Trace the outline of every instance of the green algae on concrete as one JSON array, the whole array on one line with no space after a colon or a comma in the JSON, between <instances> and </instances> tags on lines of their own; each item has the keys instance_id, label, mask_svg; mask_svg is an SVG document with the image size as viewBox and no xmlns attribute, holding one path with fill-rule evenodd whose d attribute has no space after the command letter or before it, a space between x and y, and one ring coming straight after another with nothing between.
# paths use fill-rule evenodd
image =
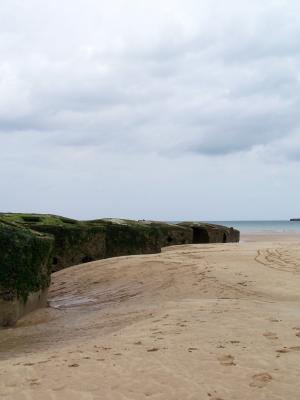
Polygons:
<instances>
[{"instance_id":1,"label":"green algae on concrete","mask_svg":"<svg viewBox=\"0 0 300 400\"><path fill-rule=\"evenodd\" d=\"M39 224L31 228L37 231L49 234L54 237L54 245L52 261L52 273L70 266L104 258L106 253L106 240L105 229L101 226L92 226L82 223L72 225L65 224L61 225L47 225Z\"/></svg>"},{"instance_id":2,"label":"green algae on concrete","mask_svg":"<svg viewBox=\"0 0 300 400\"><path fill-rule=\"evenodd\" d=\"M2 219L9 221L13 221L32 230L49 235L54 239L53 251L51 261L51 267L52 273L70 266L99 259L105 258L105 227L98 225L94 225L72 219L59 216L43 214L2 214Z\"/></svg>"},{"instance_id":3,"label":"green algae on concrete","mask_svg":"<svg viewBox=\"0 0 300 400\"><path fill-rule=\"evenodd\" d=\"M175 245L180 245L185 244L192 243L193 233L192 228L169 223L154 221L139 221L139 224L147 226L151 228L152 235L155 235L158 241L160 248Z\"/></svg>"},{"instance_id":4,"label":"green algae on concrete","mask_svg":"<svg viewBox=\"0 0 300 400\"><path fill-rule=\"evenodd\" d=\"M193 236L192 243L220 243L239 242L240 238L240 233L238 230L231 227L201 222L183 222L178 224L178 225L191 228L193 231Z\"/></svg>"},{"instance_id":5,"label":"green algae on concrete","mask_svg":"<svg viewBox=\"0 0 300 400\"><path fill-rule=\"evenodd\" d=\"M157 253L161 251L161 238L160 231L156 228L150 225L142 224L137 221L118 219L102 219L87 221L78 221L59 216L35 214L2 214L2 218L7 221L11 221L36 231L52 235L54 239L54 245L52 261L52 272L60 270L73 265L110 257L118 256Z\"/></svg>"},{"instance_id":6,"label":"green algae on concrete","mask_svg":"<svg viewBox=\"0 0 300 400\"><path fill-rule=\"evenodd\" d=\"M48 234L53 236L55 240L52 261L52 272L60 270L69 266L105 258L118 256L156 253L160 252L162 247L173 245L193 243L210 243L239 241L239 232L232 228L197 222L187 222L176 224L154 221L119 219L115 218L80 221L60 216L45 214L1 214L2 220L13 222L39 232Z\"/></svg>"},{"instance_id":7,"label":"green algae on concrete","mask_svg":"<svg viewBox=\"0 0 300 400\"><path fill-rule=\"evenodd\" d=\"M181 244L198 243L239 242L239 231L228 227L198 222L186 222L175 224L153 221L137 221L122 219L101 219L89 221L79 221L65 217L45 214L23 214L1 213L0 218L0 325L12 324L23 314L41 305L45 305L46 299L46 291L50 281L50 273L78 264L110 257L142 254L159 253L162 247Z\"/></svg>"},{"instance_id":8,"label":"green algae on concrete","mask_svg":"<svg viewBox=\"0 0 300 400\"><path fill-rule=\"evenodd\" d=\"M119 256L144 254L159 253L161 250L158 240L157 234L148 226L142 225L136 221L117 219L105 219L101 220L89 221L90 224L94 224L97 226L103 226L105 230L105 238L106 247L105 258Z\"/></svg>"},{"instance_id":9,"label":"green algae on concrete","mask_svg":"<svg viewBox=\"0 0 300 400\"><path fill-rule=\"evenodd\" d=\"M73 225L79 223L79 221L72 219L64 217L48 214L37 214L15 213L0 213L0 219L5 222L9 222L23 225L33 227L36 225L53 225L62 226L65 224Z\"/></svg>"},{"instance_id":10,"label":"green algae on concrete","mask_svg":"<svg viewBox=\"0 0 300 400\"><path fill-rule=\"evenodd\" d=\"M9 325L14 323L28 307L35 308L34 304L44 300L43 294L47 289L50 283L51 266L50 262L54 239L53 238L39 233L13 223L7 223L0 217L0 325Z\"/></svg>"}]
</instances>

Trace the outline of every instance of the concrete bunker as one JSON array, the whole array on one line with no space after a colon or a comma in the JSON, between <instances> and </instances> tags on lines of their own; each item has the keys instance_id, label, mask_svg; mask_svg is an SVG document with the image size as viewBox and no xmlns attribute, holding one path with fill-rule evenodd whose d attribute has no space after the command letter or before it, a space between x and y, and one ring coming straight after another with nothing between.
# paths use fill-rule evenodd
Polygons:
<instances>
[{"instance_id":1,"label":"concrete bunker","mask_svg":"<svg viewBox=\"0 0 300 400\"><path fill-rule=\"evenodd\" d=\"M69 266L106 258L126 255L159 253L164 246L192 243L196 244L239 242L239 231L232 228L201 222L184 222L177 224L172 224L154 221L136 221L116 219L101 219L90 221L78 221L64 217L45 214L24 214L0 213L0 326L12 325L23 315L36 308L45 306L47 302L47 290L50 283L50 274L65 268Z\"/></svg>"}]
</instances>

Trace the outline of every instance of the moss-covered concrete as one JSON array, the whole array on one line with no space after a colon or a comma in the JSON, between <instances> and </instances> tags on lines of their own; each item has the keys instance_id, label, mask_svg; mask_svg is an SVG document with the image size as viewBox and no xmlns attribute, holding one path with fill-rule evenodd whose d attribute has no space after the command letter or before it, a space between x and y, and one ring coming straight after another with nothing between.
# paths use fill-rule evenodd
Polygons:
<instances>
[{"instance_id":1,"label":"moss-covered concrete","mask_svg":"<svg viewBox=\"0 0 300 400\"><path fill-rule=\"evenodd\" d=\"M240 238L240 232L232 227L228 227L220 225L198 222L183 222L178 225L185 227L191 228L193 231L193 238L192 243L220 243L239 242Z\"/></svg>"},{"instance_id":2,"label":"moss-covered concrete","mask_svg":"<svg viewBox=\"0 0 300 400\"><path fill-rule=\"evenodd\" d=\"M37 225L34 229L40 232L50 234L54 237L55 241L52 260L52 272L60 270L69 266L87 262L99 259L105 258L106 254L106 238L105 229L101 226L95 226L95 227L84 224L77 224L72 226L46 225Z\"/></svg>"},{"instance_id":3,"label":"moss-covered concrete","mask_svg":"<svg viewBox=\"0 0 300 400\"><path fill-rule=\"evenodd\" d=\"M58 216L49 215L29 214L3 214L1 219L12 222L39 232L51 235L55 238L52 260L52 273L72 265L110 257L126 255L155 253L160 252L161 247L159 239L159 233L150 226L144 224L140 224L136 221L115 219L103 219L88 221L78 221Z\"/></svg>"},{"instance_id":4,"label":"moss-covered concrete","mask_svg":"<svg viewBox=\"0 0 300 400\"><path fill-rule=\"evenodd\" d=\"M69 266L103 258L106 256L106 243L105 226L98 224L92 224L54 215L34 214L2 214L1 218L8 222L12 222L35 231L49 235L54 239L54 243L51 261L51 268L52 272L60 270Z\"/></svg>"},{"instance_id":5,"label":"moss-covered concrete","mask_svg":"<svg viewBox=\"0 0 300 400\"><path fill-rule=\"evenodd\" d=\"M161 248L166 246L193 243L206 243L231 242L239 240L239 231L227 227L197 222L185 222L178 224L172 224L155 221L138 221L122 219L102 219L87 221L80 221L59 216L43 214L1 214L1 220L14 223L42 233L50 234L55 238L52 262L52 272L57 271L72 265L115 256L156 253L161 251Z\"/></svg>"},{"instance_id":6,"label":"moss-covered concrete","mask_svg":"<svg viewBox=\"0 0 300 400\"><path fill-rule=\"evenodd\" d=\"M136 221L109 219L104 220L90 221L88 223L105 227L106 249L105 257L110 257L128 255L146 254L157 253L161 251L161 248L159 244L157 233L152 230L150 226L140 224Z\"/></svg>"},{"instance_id":7,"label":"moss-covered concrete","mask_svg":"<svg viewBox=\"0 0 300 400\"><path fill-rule=\"evenodd\" d=\"M159 244L160 248L175 245L179 245L192 243L193 237L193 232L192 228L185 226L180 226L180 225L154 221L140 221L139 224L151 227L152 236L153 235L156 237Z\"/></svg>"},{"instance_id":8,"label":"moss-covered concrete","mask_svg":"<svg viewBox=\"0 0 300 400\"><path fill-rule=\"evenodd\" d=\"M0 326L13 320L30 308L25 305L30 296L30 304L38 304L38 301L43 302L43 294L50 283L50 273L73 265L110 257L129 255L156 253L160 252L162 247L181 244L198 243L239 242L239 231L232 228L197 222L185 222L178 224L171 224L154 221L136 221L121 219L101 219L89 221L79 221L59 216L39 214L0 214L0 301ZM11 317L1 315L1 309L10 309Z\"/></svg>"},{"instance_id":9,"label":"moss-covered concrete","mask_svg":"<svg viewBox=\"0 0 300 400\"><path fill-rule=\"evenodd\" d=\"M0 299L1 303L0 310L0 325L9 325L16 321L25 309L29 298L35 293L40 293L36 300L39 301L38 297L48 288L50 281L51 266L50 259L54 241L52 237L38 233L14 223L9 223L0 218Z\"/></svg>"}]
</instances>

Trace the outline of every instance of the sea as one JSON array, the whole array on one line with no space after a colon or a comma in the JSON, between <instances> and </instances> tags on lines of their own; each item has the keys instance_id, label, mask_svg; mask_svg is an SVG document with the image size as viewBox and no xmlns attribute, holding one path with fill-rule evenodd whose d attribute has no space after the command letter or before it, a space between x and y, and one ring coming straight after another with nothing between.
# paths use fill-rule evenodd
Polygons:
<instances>
[{"instance_id":1,"label":"sea","mask_svg":"<svg viewBox=\"0 0 300 400\"><path fill-rule=\"evenodd\" d=\"M255 221L247 220L242 221L208 221L211 223L223 225L231 227L238 229L242 233L260 232L263 233L273 232L282 233L300 233L300 221L278 220L267 220L265 221L261 220Z\"/></svg>"}]
</instances>

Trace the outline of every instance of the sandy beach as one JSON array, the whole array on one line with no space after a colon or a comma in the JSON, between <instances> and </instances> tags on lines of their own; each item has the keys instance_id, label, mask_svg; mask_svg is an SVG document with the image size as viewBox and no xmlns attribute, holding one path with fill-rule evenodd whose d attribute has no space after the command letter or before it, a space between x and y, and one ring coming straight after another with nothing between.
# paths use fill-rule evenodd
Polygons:
<instances>
[{"instance_id":1,"label":"sandy beach","mask_svg":"<svg viewBox=\"0 0 300 400\"><path fill-rule=\"evenodd\" d=\"M18 322L17 327L0 330L0 398L4 400L50 399L73 400L137 400L141 399L182 400L300 399L300 235L275 234L243 235L241 244L188 245L165 248L161 254L112 258L69 268L53 274L49 295L50 307L33 312Z\"/></svg>"}]
</instances>

